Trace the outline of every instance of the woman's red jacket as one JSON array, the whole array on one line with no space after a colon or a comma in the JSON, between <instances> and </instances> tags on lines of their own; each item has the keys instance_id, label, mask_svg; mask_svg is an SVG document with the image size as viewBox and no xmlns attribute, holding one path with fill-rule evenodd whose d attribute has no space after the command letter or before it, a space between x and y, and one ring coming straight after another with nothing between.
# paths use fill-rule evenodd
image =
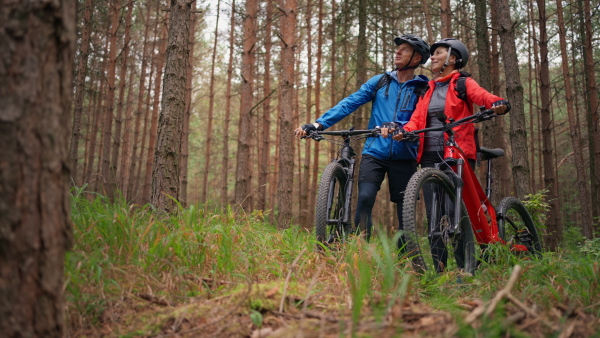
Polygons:
<instances>
[{"instance_id":1,"label":"woman's red jacket","mask_svg":"<svg viewBox=\"0 0 600 338\"><path fill-rule=\"evenodd\" d=\"M473 103L489 109L493 103L504 99L490 93L486 90L478 85L476 81L469 77L466 78L466 86L467 102L459 98L456 89L456 82L461 75L458 72L451 75L450 81L445 103L445 113L447 117L457 120L473 114ZM429 81L429 89L419 101L413 114L409 122L402 127L405 131L411 131L426 128L428 108L435 85L436 81ZM475 130L474 124L470 123L454 128L456 142L468 158L472 159L476 159L476 148L474 132ZM418 149L417 162L420 162L423 151L423 142L421 141ZM448 135L444 135L446 139Z\"/></svg>"}]
</instances>

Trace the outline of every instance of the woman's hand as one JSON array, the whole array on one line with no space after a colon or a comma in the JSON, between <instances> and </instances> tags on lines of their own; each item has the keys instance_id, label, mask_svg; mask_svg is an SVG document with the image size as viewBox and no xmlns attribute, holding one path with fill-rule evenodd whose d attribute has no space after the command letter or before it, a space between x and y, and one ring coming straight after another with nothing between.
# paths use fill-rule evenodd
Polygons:
<instances>
[{"instance_id":1,"label":"woman's hand","mask_svg":"<svg viewBox=\"0 0 600 338\"><path fill-rule=\"evenodd\" d=\"M500 100L493 103L491 108L496 115L503 115L509 112L511 108L511 106L509 102L505 100Z\"/></svg>"}]
</instances>

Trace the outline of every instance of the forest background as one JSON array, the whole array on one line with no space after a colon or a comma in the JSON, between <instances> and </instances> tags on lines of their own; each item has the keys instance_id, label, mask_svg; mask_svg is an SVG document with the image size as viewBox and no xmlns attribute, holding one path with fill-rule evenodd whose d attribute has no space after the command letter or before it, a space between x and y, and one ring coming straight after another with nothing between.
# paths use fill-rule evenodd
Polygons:
<instances>
[{"instance_id":1,"label":"forest background","mask_svg":"<svg viewBox=\"0 0 600 338\"><path fill-rule=\"evenodd\" d=\"M598 126L598 5L586 0L554 1L422 1L412 2L356 0L332 1L312 0L279 2L252 0L244 2L214 0L193 2L189 6L189 67L177 70L187 79L184 106L178 106L182 124L171 138L181 137L178 195L173 196L184 205L199 203L240 206L247 211L261 210L282 228L293 224L311 228L319 171L335 156L336 146L292 139L293 128L312 121L375 75L391 69L394 50L393 38L401 34L417 34L430 43L446 37L458 38L468 46L472 57L466 69L485 88L512 101L514 108L509 116L482 124L481 145L506 149L507 155L496 164L493 202L509 194L525 195L543 191L550 206L546 223L547 245L556 248L566 227L577 227L589 239L598 228L599 200L600 136ZM170 12L164 1L129 2L85 0L78 4L78 44L75 67L73 133L71 143L72 183L87 190L143 204L151 202L152 182L164 80ZM394 225L396 214L387 198L387 187L384 182L373 214L376 224ZM365 127L370 111L366 105L334 128ZM416 71L432 78L428 63Z\"/></svg>"},{"instance_id":2,"label":"forest background","mask_svg":"<svg viewBox=\"0 0 600 338\"><path fill-rule=\"evenodd\" d=\"M383 298L395 294L384 312L390 314L400 294L406 291L412 274L398 263L383 231L370 250L362 250L363 242L357 240L344 255L322 257L308 249L315 247L310 231L319 171L335 154L335 146L293 139L292 129L314 119L373 76L391 68L394 36L410 33L420 35L431 43L445 36L463 40L472 52L467 69L480 84L513 103L510 115L481 124L483 146L504 148L508 154L496 164L494 201L513 194L547 207L533 213L544 234L545 264L522 259L527 276L519 293L527 299L533 285L541 287L533 304L544 302L552 318L571 318L570 298L583 311L597 308L598 262L580 242L598 235L600 134L598 130L598 5L587 0L512 2L506 0L433 2L285 0L276 2L250 0L243 2L175 0L171 1L54 1L6 2L0 14L0 127L0 217L0 313L0 330L8 335L60 336L63 329L63 295L66 287L69 325L86 330L100 321L111 324L106 306L122 310L128 301L136 314L139 297L159 306L171 306L153 295L153 288L173 300L195 301L198 295L209 297L233 281L282 281L303 254L311 257L302 261L307 300L323 266L330 265L331 278L319 304L352 305L352 322L358 326L363 297L369 295L373 311ZM502 281L516 261L508 252L509 261L485 269L465 286L474 291L488 281ZM375 212L376 223L386 228L396 223L384 183ZM369 110L365 106L336 127L365 126ZM577 238L574 251L563 258L560 244ZM416 281L422 286L444 284L450 276ZM417 301L432 293L419 287L412 290ZM582 311L576 315L580 322L594 325ZM381 286L370 285L375 268ZM537 315L525 308L528 318L538 323ZM432 76L427 64L417 72ZM489 284L485 297L499 288ZM584 326L571 322L566 331ZM230 316L239 306L231 302ZM556 333L553 323L543 323ZM329 303L332 294L341 297Z\"/></svg>"}]
</instances>

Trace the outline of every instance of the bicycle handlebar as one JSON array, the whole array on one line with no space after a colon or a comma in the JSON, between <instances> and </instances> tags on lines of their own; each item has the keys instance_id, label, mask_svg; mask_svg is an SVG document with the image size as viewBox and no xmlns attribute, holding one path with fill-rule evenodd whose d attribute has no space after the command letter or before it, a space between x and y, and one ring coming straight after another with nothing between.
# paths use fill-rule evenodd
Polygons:
<instances>
[{"instance_id":1,"label":"bicycle handlebar","mask_svg":"<svg viewBox=\"0 0 600 338\"><path fill-rule=\"evenodd\" d=\"M419 136L417 135L420 134L431 131L442 131L447 133L451 133L453 128L463 124L470 123L476 123L491 119L497 116L492 109L484 109L479 112L456 121L451 121L450 123L446 123L440 127L434 127L426 128L418 130L411 131L404 131L403 135L405 140L411 141L418 140Z\"/></svg>"},{"instance_id":2,"label":"bicycle handlebar","mask_svg":"<svg viewBox=\"0 0 600 338\"><path fill-rule=\"evenodd\" d=\"M303 136L302 139L309 138L319 141L323 139L323 135L340 136L346 138L350 136L363 135L367 135L367 137L372 137L376 136L380 134L380 128L372 128L374 129L362 130L352 130L330 131L312 131L307 135Z\"/></svg>"}]
</instances>

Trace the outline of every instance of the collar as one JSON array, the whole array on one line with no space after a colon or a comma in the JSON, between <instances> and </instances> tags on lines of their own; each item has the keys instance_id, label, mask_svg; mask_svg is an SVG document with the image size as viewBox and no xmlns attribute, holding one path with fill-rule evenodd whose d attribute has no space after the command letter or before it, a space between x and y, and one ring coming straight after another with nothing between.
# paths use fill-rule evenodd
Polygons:
<instances>
[{"instance_id":1,"label":"collar","mask_svg":"<svg viewBox=\"0 0 600 338\"><path fill-rule=\"evenodd\" d=\"M442 78L437 78L433 80L436 82L445 82L449 80L456 74L458 74L458 71L454 70L453 72Z\"/></svg>"}]
</instances>

